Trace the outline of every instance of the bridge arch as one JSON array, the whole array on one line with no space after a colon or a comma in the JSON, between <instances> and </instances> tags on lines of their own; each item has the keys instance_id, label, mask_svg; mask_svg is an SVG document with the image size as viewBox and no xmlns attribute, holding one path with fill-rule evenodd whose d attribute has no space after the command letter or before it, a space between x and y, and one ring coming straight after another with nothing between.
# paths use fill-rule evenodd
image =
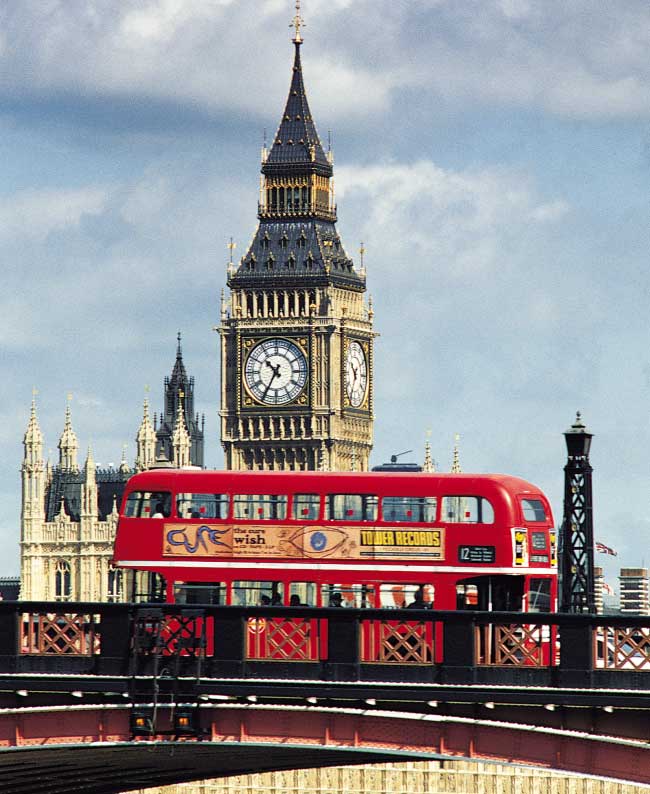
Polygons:
<instances>
[{"instance_id":1,"label":"bridge arch","mask_svg":"<svg viewBox=\"0 0 650 794\"><path fill-rule=\"evenodd\" d=\"M642 739L623 739L543 726L507 723L475 718L351 708L330 708L279 705L205 704L200 711L202 739L161 736L150 739L132 739L129 726L130 705L87 705L0 710L0 773L5 794L21 794L38 790L40 794L66 794L71 791L110 794L155 785L257 772L412 759L454 759L516 764L606 777L622 781L648 784L650 780L650 748Z\"/></svg>"}]
</instances>

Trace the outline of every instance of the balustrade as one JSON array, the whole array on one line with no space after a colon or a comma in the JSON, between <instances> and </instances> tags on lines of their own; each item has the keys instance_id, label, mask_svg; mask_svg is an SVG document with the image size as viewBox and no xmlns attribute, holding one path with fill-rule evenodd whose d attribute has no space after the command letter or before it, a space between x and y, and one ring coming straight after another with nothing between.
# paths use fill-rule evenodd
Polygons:
<instances>
[{"instance_id":1,"label":"balustrade","mask_svg":"<svg viewBox=\"0 0 650 794\"><path fill-rule=\"evenodd\" d=\"M201 659L202 676L218 678L235 670L240 677L263 675L291 678L285 663L304 663L296 677L307 673L316 679L380 680L386 675L425 682L513 682L523 674L526 681L555 686L563 681L573 686L618 685L633 689L648 688L650 667L650 618L579 615L533 614L337 608L229 607L166 605L41 603L0 602L0 672L48 671L56 658L59 671L67 658L77 672L82 669L92 674L102 670L146 674L154 662L167 665L172 658L177 669L188 669Z\"/></svg>"}]
</instances>

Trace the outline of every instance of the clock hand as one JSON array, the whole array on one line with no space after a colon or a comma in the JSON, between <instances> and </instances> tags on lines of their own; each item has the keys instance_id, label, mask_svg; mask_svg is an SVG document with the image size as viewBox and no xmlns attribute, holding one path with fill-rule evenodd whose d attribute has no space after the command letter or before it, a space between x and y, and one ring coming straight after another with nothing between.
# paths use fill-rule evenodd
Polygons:
<instances>
[{"instance_id":1,"label":"clock hand","mask_svg":"<svg viewBox=\"0 0 650 794\"><path fill-rule=\"evenodd\" d=\"M272 363L267 359L265 363L272 369L273 373L268 383L262 396L262 400L264 400L275 378L279 376L280 364L274 367Z\"/></svg>"}]
</instances>

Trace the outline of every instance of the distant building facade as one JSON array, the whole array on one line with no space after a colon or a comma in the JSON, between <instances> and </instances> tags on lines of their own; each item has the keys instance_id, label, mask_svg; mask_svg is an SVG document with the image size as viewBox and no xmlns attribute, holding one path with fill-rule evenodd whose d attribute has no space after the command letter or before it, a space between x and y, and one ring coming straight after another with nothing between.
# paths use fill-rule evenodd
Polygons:
<instances>
[{"instance_id":1,"label":"distant building facade","mask_svg":"<svg viewBox=\"0 0 650 794\"><path fill-rule=\"evenodd\" d=\"M123 458L119 467L99 468L95 462L90 445L83 465L79 465L79 444L73 428L70 406L66 408L64 427L58 443L59 457L57 466L43 459L44 442L33 400L29 422L24 438L24 456L21 469L22 497L20 536L21 571L20 597L24 600L92 601L128 601L130 583L122 571L112 569L110 565L119 509L126 482L134 473L158 464L177 466L203 465L203 425L193 413L194 378L188 378L183 361L179 337L176 360L171 377L165 379L165 411L151 423L148 400L144 402L143 418L136 436L137 453L134 468Z\"/></svg>"},{"instance_id":2,"label":"distant building facade","mask_svg":"<svg viewBox=\"0 0 650 794\"><path fill-rule=\"evenodd\" d=\"M619 576L620 598L620 610L623 614L638 615L646 615L650 614L650 595L647 568L621 568Z\"/></svg>"}]
</instances>

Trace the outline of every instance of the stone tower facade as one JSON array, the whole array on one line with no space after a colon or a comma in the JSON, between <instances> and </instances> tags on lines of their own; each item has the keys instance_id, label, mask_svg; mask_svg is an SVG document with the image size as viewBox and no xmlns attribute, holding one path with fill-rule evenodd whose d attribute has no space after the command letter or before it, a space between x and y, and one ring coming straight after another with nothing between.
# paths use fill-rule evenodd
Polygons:
<instances>
[{"instance_id":1,"label":"stone tower facade","mask_svg":"<svg viewBox=\"0 0 650 794\"><path fill-rule=\"evenodd\" d=\"M373 310L365 301L366 281L363 266L358 271L346 253L336 227L332 156L324 151L308 106L300 58L302 20L296 15L295 55L288 100L270 150L263 149L257 228L252 243L238 265L231 263L228 270L229 299L221 295L221 437L227 469L299 470L304 469L367 470L373 435Z\"/></svg>"},{"instance_id":2,"label":"stone tower facade","mask_svg":"<svg viewBox=\"0 0 650 794\"><path fill-rule=\"evenodd\" d=\"M119 468L97 469L90 446L83 467L77 464L78 442L72 426L70 407L66 408L64 428L58 443L59 453L58 465L53 466L43 460L43 439L33 401L29 424L24 437L24 457L22 467L21 560L21 600L97 601L126 601L126 584L122 572L110 569L113 541L117 525L118 507L126 481L133 472L123 459Z\"/></svg>"},{"instance_id":3,"label":"stone tower facade","mask_svg":"<svg viewBox=\"0 0 650 794\"><path fill-rule=\"evenodd\" d=\"M79 443L73 427L70 406L66 408L63 430L58 443L59 458L57 466L46 463L43 456L44 441L33 400L29 422L24 438L24 456L21 469L22 486L21 539L21 600L97 601L128 601L130 582L123 572L110 567L119 508L126 482L131 475L155 465L182 466L203 466L203 425L193 413L194 378L188 378L182 358L179 338L176 360L171 378L165 378L165 412L152 424L149 413L149 401L145 399L142 420L136 436L136 458L134 468L127 463L124 454L119 467L98 468L89 446L83 467L78 464Z\"/></svg>"}]
</instances>

